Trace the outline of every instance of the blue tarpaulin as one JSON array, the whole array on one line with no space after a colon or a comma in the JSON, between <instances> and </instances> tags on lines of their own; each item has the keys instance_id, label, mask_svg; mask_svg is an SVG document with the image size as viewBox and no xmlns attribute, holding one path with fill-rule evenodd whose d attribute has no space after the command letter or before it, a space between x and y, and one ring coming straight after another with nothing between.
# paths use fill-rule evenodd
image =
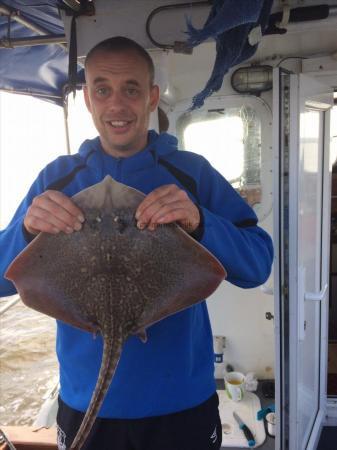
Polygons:
<instances>
[{"instance_id":1,"label":"blue tarpaulin","mask_svg":"<svg viewBox=\"0 0 337 450\"><path fill-rule=\"evenodd\" d=\"M68 52L59 45L41 45L12 48L0 48L0 89L5 90L32 94L30 95L42 96L58 104L62 104L63 90L68 78ZM20 15L42 28L51 36L64 34L64 27L58 9L61 3L56 0L9 0L0 2L0 6L5 6L20 11ZM40 35L11 19L10 26L10 39L29 37L35 37ZM3 15L0 19L0 40L8 38L8 18Z\"/></svg>"}]
</instances>

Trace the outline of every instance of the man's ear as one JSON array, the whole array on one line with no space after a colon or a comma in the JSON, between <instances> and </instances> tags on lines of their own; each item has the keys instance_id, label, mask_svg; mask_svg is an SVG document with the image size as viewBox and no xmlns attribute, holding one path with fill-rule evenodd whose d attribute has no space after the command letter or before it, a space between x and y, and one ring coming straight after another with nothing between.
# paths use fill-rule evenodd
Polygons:
<instances>
[{"instance_id":1,"label":"man's ear","mask_svg":"<svg viewBox=\"0 0 337 450\"><path fill-rule=\"evenodd\" d=\"M91 113L91 106L89 97L88 88L86 85L84 85L83 90L85 103L87 108L90 113Z\"/></svg>"},{"instance_id":2,"label":"man's ear","mask_svg":"<svg viewBox=\"0 0 337 450\"><path fill-rule=\"evenodd\" d=\"M159 103L160 98L159 88L157 85L153 85L151 88L150 95L150 109L152 113L157 107Z\"/></svg>"}]
</instances>

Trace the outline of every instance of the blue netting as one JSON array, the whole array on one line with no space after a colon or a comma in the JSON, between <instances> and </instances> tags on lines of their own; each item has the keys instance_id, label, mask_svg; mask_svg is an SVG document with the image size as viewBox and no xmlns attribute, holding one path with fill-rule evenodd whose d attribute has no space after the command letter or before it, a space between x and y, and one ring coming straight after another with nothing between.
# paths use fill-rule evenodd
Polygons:
<instances>
[{"instance_id":1,"label":"blue netting","mask_svg":"<svg viewBox=\"0 0 337 450\"><path fill-rule=\"evenodd\" d=\"M193 98L191 110L201 107L204 103L205 99L221 88L224 76L228 71L232 67L251 57L257 49L257 45L250 45L248 39L249 34L252 29L260 25L262 34L267 25L273 1L274 0L214 0L213 6L204 26L200 31L193 27L190 20L187 20L189 43L193 47L201 43L210 38L216 39L216 57L212 73L204 89Z\"/></svg>"}]
</instances>

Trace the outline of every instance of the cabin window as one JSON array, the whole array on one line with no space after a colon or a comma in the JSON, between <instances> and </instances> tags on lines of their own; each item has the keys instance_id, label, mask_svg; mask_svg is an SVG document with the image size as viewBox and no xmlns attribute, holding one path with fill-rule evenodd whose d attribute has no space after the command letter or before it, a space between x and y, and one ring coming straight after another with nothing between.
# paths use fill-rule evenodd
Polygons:
<instances>
[{"instance_id":1,"label":"cabin window","mask_svg":"<svg viewBox=\"0 0 337 450\"><path fill-rule=\"evenodd\" d=\"M243 176L244 172L244 125L241 119L235 112L231 116L221 117L223 113L219 112L215 113L212 112L207 115L208 117L188 124L184 130L182 137L185 149L193 149L194 152L205 156L208 160L233 186L238 187ZM230 164L227 163L230 159Z\"/></svg>"},{"instance_id":2,"label":"cabin window","mask_svg":"<svg viewBox=\"0 0 337 450\"><path fill-rule=\"evenodd\" d=\"M240 108L232 108L214 111L210 110L200 117L185 117L182 122L186 121L181 132L181 140L183 148L203 155L236 189L240 189L249 184L260 185L261 147L261 124L259 119L251 108L242 107Z\"/></svg>"},{"instance_id":3,"label":"cabin window","mask_svg":"<svg viewBox=\"0 0 337 450\"><path fill-rule=\"evenodd\" d=\"M176 132L180 146L184 150L189 150L204 156L232 185L240 194L254 209L260 220L267 216L271 209L272 187L272 180L271 176L272 168L271 135L271 121L268 115L269 111L261 110L261 105L237 99L228 99L219 97L208 102L207 107L200 110L189 112L182 112L177 115L176 126ZM265 141L263 147L263 137Z\"/></svg>"},{"instance_id":4,"label":"cabin window","mask_svg":"<svg viewBox=\"0 0 337 450\"><path fill-rule=\"evenodd\" d=\"M16 209L40 171L50 162L61 155L67 154L67 147L64 117L64 113L62 108L49 102L28 96L0 92L0 229L4 228L10 221ZM69 96L68 115L70 153L76 153L81 143L85 140L97 136L97 132L85 105L82 91L76 93L76 97Z\"/></svg>"},{"instance_id":5,"label":"cabin window","mask_svg":"<svg viewBox=\"0 0 337 450\"><path fill-rule=\"evenodd\" d=\"M39 99L23 95L1 92L0 97L0 228L7 226L19 204L42 168L51 161L62 154L66 154L66 140L64 126L64 115L61 107Z\"/></svg>"},{"instance_id":6,"label":"cabin window","mask_svg":"<svg viewBox=\"0 0 337 450\"><path fill-rule=\"evenodd\" d=\"M77 153L81 144L86 140L95 138L98 134L93 122L91 115L88 111L85 102L84 97L83 90L79 90L76 93L75 99L71 94L68 98L68 127L69 131L70 153L72 154Z\"/></svg>"}]
</instances>

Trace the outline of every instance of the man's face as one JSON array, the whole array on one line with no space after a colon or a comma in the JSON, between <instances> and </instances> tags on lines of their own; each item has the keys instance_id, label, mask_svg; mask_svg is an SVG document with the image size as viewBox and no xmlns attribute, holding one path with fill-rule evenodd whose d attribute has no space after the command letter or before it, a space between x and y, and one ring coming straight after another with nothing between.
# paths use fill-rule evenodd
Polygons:
<instances>
[{"instance_id":1,"label":"man's face","mask_svg":"<svg viewBox=\"0 0 337 450\"><path fill-rule=\"evenodd\" d=\"M151 86L149 70L146 61L134 51L125 52L98 52L88 62L86 68L86 86L84 90L85 101L88 109L92 115L94 123L99 133L103 149L112 156L130 156L142 150L147 145L147 136L150 114L157 106L159 99L159 91L157 86Z\"/></svg>"}]
</instances>

